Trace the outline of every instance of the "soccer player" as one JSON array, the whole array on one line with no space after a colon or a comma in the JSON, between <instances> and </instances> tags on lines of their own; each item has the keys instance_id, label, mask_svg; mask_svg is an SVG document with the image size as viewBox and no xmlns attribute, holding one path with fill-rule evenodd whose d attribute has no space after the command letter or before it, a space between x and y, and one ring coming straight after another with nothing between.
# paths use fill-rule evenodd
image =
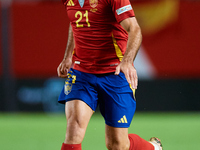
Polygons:
<instances>
[{"instance_id":1,"label":"soccer player","mask_svg":"<svg viewBox=\"0 0 200 150\"><path fill-rule=\"evenodd\" d=\"M112 150L163 150L159 139L155 138L151 138L150 141L146 141L135 134L128 134L128 128L132 120L136 107L135 92L138 82L136 70L134 67L133 63L141 44L142 38L141 31L136 19L135 15L129 0L62 0L67 12L70 22L68 40L64 58L57 69L58 75L60 77L67 78L64 86L59 98L58 102L65 104L65 110L67 122L66 137L64 142L62 145L61 150L81 150L81 144L83 140L88 123L93 113L99 104L100 111L105 120L105 131L106 145L107 149ZM73 69L71 67L73 63Z\"/></svg>"}]
</instances>

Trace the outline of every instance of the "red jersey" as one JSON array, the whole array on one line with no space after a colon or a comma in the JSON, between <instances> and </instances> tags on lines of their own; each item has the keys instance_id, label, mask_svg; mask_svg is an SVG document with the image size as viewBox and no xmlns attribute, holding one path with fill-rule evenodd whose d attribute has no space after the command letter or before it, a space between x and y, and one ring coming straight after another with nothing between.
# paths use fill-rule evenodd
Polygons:
<instances>
[{"instance_id":1,"label":"red jersey","mask_svg":"<svg viewBox=\"0 0 200 150\"><path fill-rule=\"evenodd\" d=\"M129 0L62 0L66 8L67 13L72 27L75 44L74 54L73 55L74 65L74 69L84 72L89 73L100 74L104 73L115 72L117 66L120 62L125 52L127 44L128 36L127 32L126 32L119 23L123 20L130 17L134 17L134 12L130 4Z\"/></svg>"}]
</instances>

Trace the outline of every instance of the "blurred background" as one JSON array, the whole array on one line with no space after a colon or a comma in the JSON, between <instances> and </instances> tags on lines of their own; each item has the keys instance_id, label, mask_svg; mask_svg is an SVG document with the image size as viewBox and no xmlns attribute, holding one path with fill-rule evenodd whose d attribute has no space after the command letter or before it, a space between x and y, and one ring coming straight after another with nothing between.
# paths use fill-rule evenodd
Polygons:
<instances>
[{"instance_id":1,"label":"blurred background","mask_svg":"<svg viewBox=\"0 0 200 150\"><path fill-rule=\"evenodd\" d=\"M57 74L56 70L63 57L67 40L69 21L64 8L60 0L1 0L0 7L0 112L25 112L29 111L34 112L63 112L63 106L57 103L57 99L64 83L63 79L57 78ZM200 46L199 42L200 28L200 1L196 0L131 0L132 5L138 21L142 29L143 37L142 45L138 55L135 61L135 65L138 72L139 80L139 86L136 94L138 111L200 111Z\"/></svg>"}]
</instances>

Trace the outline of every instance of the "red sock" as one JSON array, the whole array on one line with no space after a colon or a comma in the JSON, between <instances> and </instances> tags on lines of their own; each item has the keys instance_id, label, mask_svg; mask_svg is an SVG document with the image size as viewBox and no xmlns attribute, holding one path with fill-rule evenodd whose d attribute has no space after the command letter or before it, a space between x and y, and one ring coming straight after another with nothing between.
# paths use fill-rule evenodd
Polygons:
<instances>
[{"instance_id":1,"label":"red sock","mask_svg":"<svg viewBox=\"0 0 200 150\"><path fill-rule=\"evenodd\" d=\"M154 150L154 146L152 144L138 136L139 135L133 134L129 134L130 145L130 149L128 150Z\"/></svg>"},{"instance_id":2,"label":"red sock","mask_svg":"<svg viewBox=\"0 0 200 150\"><path fill-rule=\"evenodd\" d=\"M61 149L62 150L82 150L81 145L82 144L67 144L63 143Z\"/></svg>"}]
</instances>

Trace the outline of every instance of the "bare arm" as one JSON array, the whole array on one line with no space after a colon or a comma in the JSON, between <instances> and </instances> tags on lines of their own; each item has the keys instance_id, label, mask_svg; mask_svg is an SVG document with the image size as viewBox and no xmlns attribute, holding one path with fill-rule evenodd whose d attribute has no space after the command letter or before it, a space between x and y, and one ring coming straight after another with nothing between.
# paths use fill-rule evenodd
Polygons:
<instances>
[{"instance_id":1,"label":"bare arm","mask_svg":"<svg viewBox=\"0 0 200 150\"><path fill-rule=\"evenodd\" d=\"M119 65L117 66L115 74L118 75L121 70L125 75L128 82L129 83L131 84L132 88L137 89L138 81L137 74L136 70L133 65L133 61L134 61L138 51L141 44L142 38L141 30L139 26L135 17L131 17L124 20L120 23L124 29L128 32L128 37L127 48L123 58Z\"/></svg>"},{"instance_id":2,"label":"bare arm","mask_svg":"<svg viewBox=\"0 0 200 150\"><path fill-rule=\"evenodd\" d=\"M59 77L63 77L63 78L67 77L67 74L72 64L72 58L74 47L74 42L73 33L71 25L69 25L68 39L67 46L65 52L64 57L62 61L58 67L57 69L57 73Z\"/></svg>"}]
</instances>

